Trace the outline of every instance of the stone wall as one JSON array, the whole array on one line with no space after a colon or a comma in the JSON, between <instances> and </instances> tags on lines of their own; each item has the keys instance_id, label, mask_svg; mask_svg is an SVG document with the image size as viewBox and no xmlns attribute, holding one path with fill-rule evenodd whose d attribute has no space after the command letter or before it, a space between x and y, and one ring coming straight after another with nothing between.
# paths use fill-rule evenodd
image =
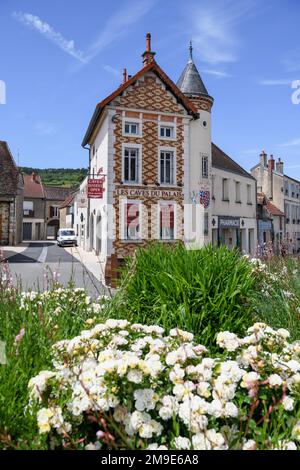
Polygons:
<instances>
[{"instance_id":1,"label":"stone wall","mask_svg":"<svg viewBox=\"0 0 300 470\"><path fill-rule=\"evenodd\" d=\"M9 222L10 210L10 203L8 202L0 202L0 245L8 245L9 243L9 226L10 220Z\"/></svg>"}]
</instances>

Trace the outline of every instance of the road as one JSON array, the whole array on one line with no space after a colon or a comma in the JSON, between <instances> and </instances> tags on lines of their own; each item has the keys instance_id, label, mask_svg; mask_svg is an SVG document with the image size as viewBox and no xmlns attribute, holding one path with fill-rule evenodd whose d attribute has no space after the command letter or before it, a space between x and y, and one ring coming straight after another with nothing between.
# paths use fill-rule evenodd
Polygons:
<instances>
[{"instance_id":1,"label":"road","mask_svg":"<svg viewBox=\"0 0 300 470\"><path fill-rule=\"evenodd\" d=\"M86 268L80 261L73 256L75 248L59 248L55 242L33 242L24 247L14 249L13 247L4 249L4 255L9 264L10 271L13 277L13 282L21 287L25 291L30 289L37 290L46 290L53 280L57 280L61 285L65 286L71 281L78 287L85 288L92 297L96 298L101 294L106 292L105 287Z\"/></svg>"}]
</instances>

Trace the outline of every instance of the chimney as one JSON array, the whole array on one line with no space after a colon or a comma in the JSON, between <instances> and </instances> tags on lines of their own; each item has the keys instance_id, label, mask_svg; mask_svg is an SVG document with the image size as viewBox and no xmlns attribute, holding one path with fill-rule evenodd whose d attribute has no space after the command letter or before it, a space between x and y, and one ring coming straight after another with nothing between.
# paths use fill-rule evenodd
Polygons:
<instances>
[{"instance_id":1,"label":"chimney","mask_svg":"<svg viewBox=\"0 0 300 470\"><path fill-rule=\"evenodd\" d=\"M142 56L143 58L143 62L144 66L146 66L152 62L154 61L154 57L156 53L151 51L151 34L149 33L147 33L146 38L146 49Z\"/></svg>"},{"instance_id":2,"label":"chimney","mask_svg":"<svg viewBox=\"0 0 300 470\"><path fill-rule=\"evenodd\" d=\"M37 176L35 172L33 172L31 176L31 180L34 182L36 182L37 178Z\"/></svg>"},{"instance_id":3,"label":"chimney","mask_svg":"<svg viewBox=\"0 0 300 470\"><path fill-rule=\"evenodd\" d=\"M127 80L127 70L128 69L124 68L123 73L123 82L121 83L125 84Z\"/></svg>"},{"instance_id":4,"label":"chimney","mask_svg":"<svg viewBox=\"0 0 300 470\"><path fill-rule=\"evenodd\" d=\"M260 162L263 167L267 167L267 155L264 150L263 150L261 154L260 155Z\"/></svg>"},{"instance_id":5,"label":"chimney","mask_svg":"<svg viewBox=\"0 0 300 470\"><path fill-rule=\"evenodd\" d=\"M280 159L282 158L278 158L278 162L276 164L276 171L281 174L285 173L284 172L283 170L284 168L284 164L282 160Z\"/></svg>"},{"instance_id":6,"label":"chimney","mask_svg":"<svg viewBox=\"0 0 300 470\"><path fill-rule=\"evenodd\" d=\"M270 158L268 162L268 168L270 172L273 172L275 168L275 161L272 154L271 156L270 154Z\"/></svg>"}]
</instances>

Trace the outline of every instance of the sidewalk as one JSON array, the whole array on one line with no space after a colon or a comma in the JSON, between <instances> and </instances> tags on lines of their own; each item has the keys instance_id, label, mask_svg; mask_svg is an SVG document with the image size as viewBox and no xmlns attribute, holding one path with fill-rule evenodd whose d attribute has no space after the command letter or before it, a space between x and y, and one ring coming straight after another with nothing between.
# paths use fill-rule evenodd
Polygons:
<instances>
[{"instance_id":1,"label":"sidewalk","mask_svg":"<svg viewBox=\"0 0 300 470\"><path fill-rule=\"evenodd\" d=\"M88 271L92 273L95 278L105 286L105 277L104 275L105 263L101 262L100 258L96 256L93 252L88 252L84 250L81 246L74 248L65 248L68 252L82 264Z\"/></svg>"}]
</instances>

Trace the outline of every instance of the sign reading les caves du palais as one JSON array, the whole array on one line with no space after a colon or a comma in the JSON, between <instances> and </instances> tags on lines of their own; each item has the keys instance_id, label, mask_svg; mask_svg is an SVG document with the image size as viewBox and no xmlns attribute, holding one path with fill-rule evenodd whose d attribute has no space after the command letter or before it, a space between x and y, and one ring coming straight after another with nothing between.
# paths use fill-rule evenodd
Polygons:
<instances>
[{"instance_id":1,"label":"sign reading les caves du palais","mask_svg":"<svg viewBox=\"0 0 300 470\"><path fill-rule=\"evenodd\" d=\"M143 189L135 188L137 189L127 188L117 189L116 192L117 195L127 197L127 196L132 197L137 197L141 196L146 197L169 197L178 198L182 196L182 192L180 191L173 190L151 189Z\"/></svg>"}]
</instances>

